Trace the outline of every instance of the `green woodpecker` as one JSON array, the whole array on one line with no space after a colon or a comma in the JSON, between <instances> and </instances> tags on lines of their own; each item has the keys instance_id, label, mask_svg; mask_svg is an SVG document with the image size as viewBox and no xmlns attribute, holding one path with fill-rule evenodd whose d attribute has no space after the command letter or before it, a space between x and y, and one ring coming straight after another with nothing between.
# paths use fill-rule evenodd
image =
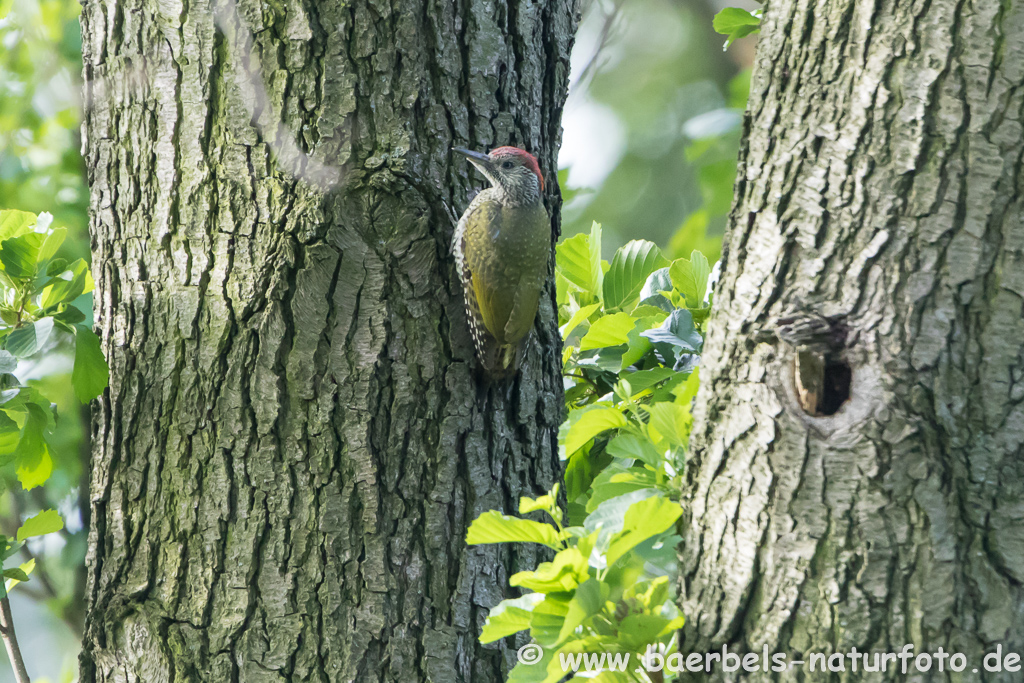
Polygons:
<instances>
[{"instance_id":1,"label":"green woodpecker","mask_svg":"<svg viewBox=\"0 0 1024 683\"><path fill-rule=\"evenodd\" d=\"M533 328L541 292L546 281L551 247L551 223L542 201L544 180L535 157L519 148L507 146L494 149L488 154L455 147L454 151L464 155L493 185L476 196L458 222L453 241L453 250L464 293L468 320L479 360L487 373L496 379L514 373L518 368L521 343Z\"/></svg>"}]
</instances>

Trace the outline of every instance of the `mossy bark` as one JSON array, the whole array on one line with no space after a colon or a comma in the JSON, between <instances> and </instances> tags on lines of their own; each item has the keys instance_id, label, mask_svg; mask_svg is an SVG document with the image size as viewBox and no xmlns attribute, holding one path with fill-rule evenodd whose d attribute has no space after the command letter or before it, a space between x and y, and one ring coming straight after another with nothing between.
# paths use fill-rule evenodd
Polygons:
<instances>
[{"instance_id":1,"label":"mossy bark","mask_svg":"<svg viewBox=\"0 0 1024 683\"><path fill-rule=\"evenodd\" d=\"M551 290L544 298L522 373L510 384L484 385L477 376L449 245L453 229L444 206L463 207L480 180L448 147L515 144L536 152L548 177L555 239L559 201L554 169L578 0L239 1L86 0L82 17L86 86L85 152L90 182L96 318L111 366L111 387L94 412L87 620L81 665L81 681L499 681L515 661L505 645L480 646L476 639L488 609L506 595L508 575L540 560L530 547L465 547L465 528L483 510L513 509L520 495L542 493L558 477L557 427L561 419L560 345Z\"/></svg>"},{"instance_id":2,"label":"mossy bark","mask_svg":"<svg viewBox=\"0 0 1024 683\"><path fill-rule=\"evenodd\" d=\"M980 673L986 651L1024 652L1024 126L1024 2L774 0L768 4L760 37L723 273L710 326L695 424L681 551L681 604L688 621L682 632L682 651L778 652L807 662L809 653L895 652L910 644L915 655L942 650L966 655L964 673L943 670L867 673L846 659L842 673L810 673L806 664L781 673L718 673L712 680L1018 681L1021 673ZM853 372L849 397L834 415L815 414L795 370L797 355L818 353ZM802 338L779 321L795 316L824 322L824 333Z\"/></svg>"}]
</instances>

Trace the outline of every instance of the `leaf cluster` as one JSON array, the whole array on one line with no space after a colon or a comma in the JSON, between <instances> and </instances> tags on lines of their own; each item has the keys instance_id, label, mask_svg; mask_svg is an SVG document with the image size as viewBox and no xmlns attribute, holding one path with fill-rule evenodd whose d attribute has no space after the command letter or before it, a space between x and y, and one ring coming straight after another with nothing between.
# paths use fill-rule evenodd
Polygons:
<instances>
[{"instance_id":1,"label":"leaf cluster","mask_svg":"<svg viewBox=\"0 0 1024 683\"><path fill-rule=\"evenodd\" d=\"M3 209L0 213L0 467L13 467L17 479L26 491L44 484L53 472L52 446L50 440L56 429L58 416L55 406L37 387L23 383L16 374L22 362L32 363L59 351L64 344L73 344L74 356L71 382L75 395L84 403L98 396L108 385L108 369L97 335L84 324L87 315L75 305L75 300L92 290L93 282L87 263L81 258L70 262L57 255L66 235L66 228L51 228L51 216ZM22 523L17 533L18 543L29 537L43 535L63 528L63 522L56 510L44 510ZM31 560L19 569L4 570L4 576L12 582L26 581L34 564ZM5 559L18 549L5 538Z\"/></svg>"},{"instance_id":2,"label":"leaf cluster","mask_svg":"<svg viewBox=\"0 0 1024 683\"><path fill-rule=\"evenodd\" d=\"M556 276L568 418L560 433L560 445L566 465L565 483L537 499L522 498L518 518L490 510L474 520L467 534L468 544L526 542L544 545L556 552L552 560L511 576L510 584L528 591L521 597L501 602L491 612L480 638L485 644L525 630L544 651L543 659L534 665L518 664L508 680L533 683L561 681L565 675L558 654L586 652L629 653L634 663L653 645L670 653L676 631L684 622L669 594L675 572L676 525L682 511L677 499L691 424L690 405L698 387L697 365L703 346L703 326L710 310L710 264L699 251L670 263L653 243L636 239L619 249L609 263L601 259L601 227L595 223L590 232L564 240L556 250ZM631 666L629 671L580 672L573 680L649 681ZM541 512L543 521L522 517ZM559 501L564 489L565 508Z\"/></svg>"}]
</instances>

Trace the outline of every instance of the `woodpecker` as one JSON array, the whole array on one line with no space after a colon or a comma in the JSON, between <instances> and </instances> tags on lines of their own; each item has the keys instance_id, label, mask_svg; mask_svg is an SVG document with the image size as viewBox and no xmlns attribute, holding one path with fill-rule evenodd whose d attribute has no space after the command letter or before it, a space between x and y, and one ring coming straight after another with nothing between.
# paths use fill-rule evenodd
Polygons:
<instances>
[{"instance_id":1,"label":"woodpecker","mask_svg":"<svg viewBox=\"0 0 1024 683\"><path fill-rule=\"evenodd\" d=\"M533 328L541 292L546 281L551 247L551 223L542 201L544 180L535 157L520 148L505 146L494 149L488 154L454 146L453 151L464 155L492 184L476 196L458 222L452 247L463 290L468 319L478 358L485 371L496 379L508 376L518 370L521 343Z\"/></svg>"}]
</instances>

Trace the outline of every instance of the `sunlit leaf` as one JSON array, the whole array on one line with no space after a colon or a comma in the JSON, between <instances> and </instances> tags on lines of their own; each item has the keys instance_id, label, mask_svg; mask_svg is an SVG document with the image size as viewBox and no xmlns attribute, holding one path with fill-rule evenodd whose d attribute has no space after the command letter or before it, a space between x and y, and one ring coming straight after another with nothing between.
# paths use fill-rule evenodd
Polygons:
<instances>
[{"instance_id":1,"label":"sunlit leaf","mask_svg":"<svg viewBox=\"0 0 1024 683\"><path fill-rule=\"evenodd\" d=\"M692 421L692 416L687 407L673 402L659 402L647 407L650 417L648 424L656 430L657 434L675 446L684 446L688 440Z\"/></svg>"},{"instance_id":2,"label":"sunlit leaf","mask_svg":"<svg viewBox=\"0 0 1024 683\"><path fill-rule=\"evenodd\" d=\"M505 515L495 510L491 510L482 514L474 520L467 532L466 541L468 545L488 544L512 542L528 542L542 544L557 550L562 547L557 529L551 525Z\"/></svg>"},{"instance_id":3,"label":"sunlit leaf","mask_svg":"<svg viewBox=\"0 0 1024 683\"><path fill-rule=\"evenodd\" d=\"M627 552L644 541L671 528L683 512L680 504L661 496L653 496L636 502L626 512L622 531L613 538L606 555L608 566L612 565Z\"/></svg>"},{"instance_id":4,"label":"sunlit leaf","mask_svg":"<svg viewBox=\"0 0 1024 683\"><path fill-rule=\"evenodd\" d=\"M109 370L101 348L100 341L96 334L86 327L79 325L76 329L75 358L72 374L72 384L76 395L82 403L86 403L99 396L108 385L109 377Z\"/></svg>"},{"instance_id":5,"label":"sunlit leaf","mask_svg":"<svg viewBox=\"0 0 1024 683\"><path fill-rule=\"evenodd\" d=\"M521 496L519 506L519 514L523 515L531 512L540 511L548 512L554 518L558 510L557 500L560 484L555 484L549 493L541 496L535 499L527 496Z\"/></svg>"},{"instance_id":6,"label":"sunlit leaf","mask_svg":"<svg viewBox=\"0 0 1024 683\"><path fill-rule=\"evenodd\" d=\"M593 223L590 235L580 234L563 241L556 247L556 270L569 282L577 287L598 297L602 295L603 270L601 266L601 229L599 224Z\"/></svg>"},{"instance_id":7,"label":"sunlit leaf","mask_svg":"<svg viewBox=\"0 0 1024 683\"><path fill-rule=\"evenodd\" d=\"M42 262L50 259L54 256L66 237L67 233L67 228L59 228L54 230L48 235L44 239L38 253L38 261Z\"/></svg>"},{"instance_id":8,"label":"sunlit leaf","mask_svg":"<svg viewBox=\"0 0 1024 683\"><path fill-rule=\"evenodd\" d=\"M72 301L84 293L90 292L94 286L88 265L83 259L79 259L52 277L43 288L40 298L40 304L42 308L46 309L61 303Z\"/></svg>"},{"instance_id":9,"label":"sunlit leaf","mask_svg":"<svg viewBox=\"0 0 1024 683\"><path fill-rule=\"evenodd\" d=\"M16 210L6 209L8 210L0 210L0 241L32 232L32 227L36 224L37 216L32 213ZM4 13L2 10L4 0L0 0L0 18L2 18Z\"/></svg>"},{"instance_id":10,"label":"sunlit leaf","mask_svg":"<svg viewBox=\"0 0 1024 683\"><path fill-rule=\"evenodd\" d=\"M588 578L588 569L587 560L577 548L573 547L559 551L551 562L545 562L540 564L535 571L518 572L510 577L510 586L516 586L543 593L560 592L570 591ZM534 613L538 612L535 607Z\"/></svg>"},{"instance_id":11,"label":"sunlit leaf","mask_svg":"<svg viewBox=\"0 0 1024 683\"><path fill-rule=\"evenodd\" d=\"M54 325L54 320L50 317L44 317L32 323L22 325L10 332L5 342L6 350L16 357L21 358L26 358L33 355L39 351L49 338Z\"/></svg>"},{"instance_id":12,"label":"sunlit leaf","mask_svg":"<svg viewBox=\"0 0 1024 683\"><path fill-rule=\"evenodd\" d=\"M713 28L717 33L728 36L723 49L727 49L731 43L750 34L758 32L760 28L760 10L755 10L756 14L737 7L727 7L716 14L713 20Z\"/></svg>"},{"instance_id":13,"label":"sunlit leaf","mask_svg":"<svg viewBox=\"0 0 1024 683\"><path fill-rule=\"evenodd\" d=\"M544 595L540 593L530 593L516 599L507 599L502 601L491 610L479 638L480 643L490 643L530 627L531 613L535 606L544 599Z\"/></svg>"},{"instance_id":14,"label":"sunlit leaf","mask_svg":"<svg viewBox=\"0 0 1024 683\"><path fill-rule=\"evenodd\" d=\"M609 311L629 307L636 303L649 276L655 271L669 265L656 245L645 240L632 240L617 251L605 276L603 288L605 305Z\"/></svg>"},{"instance_id":15,"label":"sunlit leaf","mask_svg":"<svg viewBox=\"0 0 1024 683\"><path fill-rule=\"evenodd\" d=\"M590 617L600 612L610 591L607 584L592 578L585 581L577 587L570 602L557 638L557 642L563 642Z\"/></svg>"},{"instance_id":16,"label":"sunlit leaf","mask_svg":"<svg viewBox=\"0 0 1024 683\"><path fill-rule=\"evenodd\" d=\"M567 454L571 454L583 446L600 433L612 429L623 427L627 424L626 419L618 409L604 406L600 406L582 414L570 428L565 439L565 449Z\"/></svg>"},{"instance_id":17,"label":"sunlit leaf","mask_svg":"<svg viewBox=\"0 0 1024 683\"><path fill-rule=\"evenodd\" d=\"M42 511L25 521L18 530L17 535L17 540L22 541L28 538L33 537L40 536L61 530L64 526L63 520L57 511L51 509Z\"/></svg>"},{"instance_id":18,"label":"sunlit leaf","mask_svg":"<svg viewBox=\"0 0 1024 683\"><path fill-rule=\"evenodd\" d=\"M5 570L4 575L8 579L5 585L7 591L10 592L11 589L19 583L24 581L28 581L30 576L35 568L36 563L35 558L31 558L26 562L22 563L16 570ZM7 575L7 571L20 571L24 576L24 578Z\"/></svg>"},{"instance_id":19,"label":"sunlit leaf","mask_svg":"<svg viewBox=\"0 0 1024 683\"><path fill-rule=\"evenodd\" d=\"M580 350L587 350L622 345L628 342L629 333L637 323L629 313L616 313L599 318L592 323L589 330L582 339L580 345Z\"/></svg>"},{"instance_id":20,"label":"sunlit leaf","mask_svg":"<svg viewBox=\"0 0 1024 683\"><path fill-rule=\"evenodd\" d=\"M44 239L43 235L36 233L28 233L9 238L0 242L0 260L7 275L13 278L31 278L36 275L40 248Z\"/></svg>"},{"instance_id":21,"label":"sunlit leaf","mask_svg":"<svg viewBox=\"0 0 1024 683\"><path fill-rule=\"evenodd\" d=\"M41 448L37 450L35 457L24 459L19 458L18 466L16 470L16 475L24 490L30 490L45 483L53 472L53 462L48 448L44 442Z\"/></svg>"},{"instance_id":22,"label":"sunlit leaf","mask_svg":"<svg viewBox=\"0 0 1024 683\"><path fill-rule=\"evenodd\" d=\"M609 442L606 451L613 456L619 458L639 460L655 468L659 466L663 457L654 447L650 440L628 433L624 433L617 436Z\"/></svg>"},{"instance_id":23,"label":"sunlit leaf","mask_svg":"<svg viewBox=\"0 0 1024 683\"><path fill-rule=\"evenodd\" d=\"M674 286L685 298L687 308L703 308L708 279L711 271L711 267L707 259L698 251L693 251L690 259L679 259L673 262L669 271Z\"/></svg>"},{"instance_id":24,"label":"sunlit leaf","mask_svg":"<svg viewBox=\"0 0 1024 683\"><path fill-rule=\"evenodd\" d=\"M562 328L561 333L564 340L568 340L569 336L578 325L589 318L592 314L600 308L601 304L597 303L582 307L576 312Z\"/></svg>"}]
</instances>

